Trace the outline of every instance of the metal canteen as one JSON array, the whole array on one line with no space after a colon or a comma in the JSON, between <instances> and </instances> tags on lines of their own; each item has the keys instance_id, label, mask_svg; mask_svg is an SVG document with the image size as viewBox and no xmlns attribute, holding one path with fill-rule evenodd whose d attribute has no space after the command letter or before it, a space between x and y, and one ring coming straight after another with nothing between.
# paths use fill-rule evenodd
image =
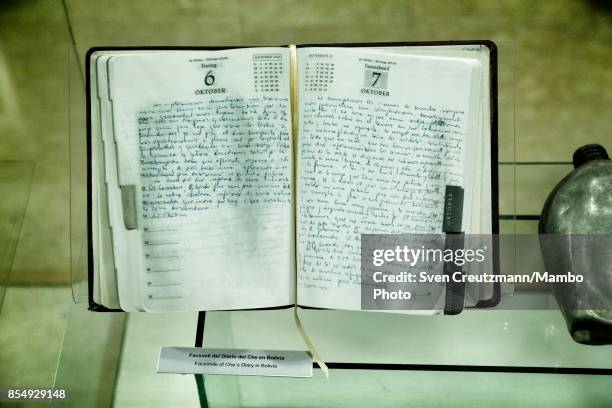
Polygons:
<instances>
[{"instance_id":1,"label":"metal canteen","mask_svg":"<svg viewBox=\"0 0 612 408\"><path fill-rule=\"evenodd\" d=\"M573 159L575 169L562 180L553 190L545 202L540 219L539 228L540 239L540 245L547 271L560 274L569 271L582 274L584 278L584 283L567 283L553 286L553 292L566 321L571 336L578 343L594 345L612 344L612 167L612 163L605 149L599 145L586 145L575 151Z\"/></svg>"}]
</instances>

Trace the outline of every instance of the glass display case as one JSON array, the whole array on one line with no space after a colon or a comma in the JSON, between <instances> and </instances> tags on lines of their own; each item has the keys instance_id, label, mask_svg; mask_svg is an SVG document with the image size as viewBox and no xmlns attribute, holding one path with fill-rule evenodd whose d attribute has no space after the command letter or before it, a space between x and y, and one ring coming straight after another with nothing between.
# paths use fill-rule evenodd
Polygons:
<instances>
[{"instance_id":1,"label":"glass display case","mask_svg":"<svg viewBox=\"0 0 612 408\"><path fill-rule=\"evenodd\" d=\"M293 350L307 349L296 327L292 309L196 313L152 313L92 312L88 310L87 146L86 53L91 46L204 46L468 39L492 39L498 47L497 116L498 141L496 163L499 186L499 235L509 237L538 234L539 215L548 192L573 168L564 148L536 140L545 131L555 132L558 144L583 142L569 133L591 134L588 108L576 108L580 123L571 123L560 83L574 77L572 51L583 47L584 35L551 39L554 31L565 32L565 26L583 10L574 4L554 20L551 6L509 4L473 6L483 15L475 19L456 4L391 2L308 2L290 8L286 2L199 2L188 0L174 4L137 1L110 6L94 2L55 1L37 12L51 14L67 39L60 44L66 59L67 124L70 189L65 202L69 206L70 286L62 287L68 307L60 311L57 359L51 361L53 377L48 385L68 390L69 401L50 401L50 406L99 407L372 407L505 406L611 407L610 378L612 374L612 346L591 346L574 343L547 289L500 285L500 301L495 307L483 309L468 308L459 314L428 316L303 309L299 311L304 327L331 371L328 379L315 363L312 378L174 374L156 373L161 346ZM0 162L1 228L9 233L0 236L0 318L4 292L27 207L35 165L30 162ZM501 267L504 271L543 270L543 261L535 251L509 246L503 248ZM584 61L605 61L601 38L582 49ZM583 84L577 91L579 104L587 106L595 85ZM551 125L540 117L568 116ZM555 57L548 64L546 51L555 46ZM537 156L550 148L555 154ZM40 21L26 13L29 23Z\"/></svg>"},{"instance_id":2,"label":"glass display case","mask_svg":"<svg viewBox=\"0 0 612 408\"><path fill-rule=\"evenodd\" d=\"M168 314L87 312L87 291L86 222L85 179L86 154L82 70L71 75L72 89L79 89L70 108L72 113L71 152L74 174L71 193L73 234L72 259L74 314L68 326L56 378L56 386L75 390L73 398L84 403L96 397L121 407L146 403L151 406L339 406L379 406L383 398L386 406L404 406L409 403L436 406L430 395L442 393L445 398L467 398L466 384L481 403L513 406L540 399L569 384L561 393L565 402L578 403L583 395L571 391L583 386L591 392L588 400L602 402L610 400L603 387L612 371L611 348L579 345L569 336L561 313L551 306L548 291L502 285L499 305L485 309L467 309L457 316L418 316L325 310L301 310L300 315L306 330L330 368L330 379L326 378L316 366L313 377L305 379L268 377L158 374L156 368L161 346L201 346L219 348L302 350L306 348L294 324L292 310L247 311ZM498 122L499 234L507 237L536 234L540 208L547 191L540 188L549 180L560 180L571 168L571 163L517 163L515 154L514 101L514 50L512 42L501 42L498 84L499 117ZM503 249L501 267L510 270L543 270L542 258L508 245ZM80 384L81 372L91 370L95 379L87 390ZM80 57L83 53L74 49L69 54Z\"/></svg>"}]
</instances>

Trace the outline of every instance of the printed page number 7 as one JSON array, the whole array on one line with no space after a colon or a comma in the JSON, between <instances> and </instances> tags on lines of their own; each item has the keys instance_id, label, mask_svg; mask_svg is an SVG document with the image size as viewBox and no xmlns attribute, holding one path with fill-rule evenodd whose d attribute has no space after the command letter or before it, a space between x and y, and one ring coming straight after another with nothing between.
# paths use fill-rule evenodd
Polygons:
<instances>
[{"instance_id":1,"label":"printed page number 7","mask_svg":"<svg viewBox=\"0 0 612 408\"><path fill-rule=\"evenodd\" d=\"M371 86L374 87L377 83L381 76L381 72L378 72L372 71L372 77L375 78L374 81Z\"/></svg>"}]
</instances>

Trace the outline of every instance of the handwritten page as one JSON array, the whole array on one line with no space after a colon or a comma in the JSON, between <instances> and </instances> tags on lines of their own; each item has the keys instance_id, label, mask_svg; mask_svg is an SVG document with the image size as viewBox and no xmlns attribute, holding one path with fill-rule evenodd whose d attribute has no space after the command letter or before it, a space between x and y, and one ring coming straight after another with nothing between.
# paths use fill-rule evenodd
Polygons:
<instances>
[{"instance_id":1,"label":"handwritten page","mask_svg":"<svg viewBox=\"0 0 612 408\"><path fill-rule=\"evenodd\" d=\"M279 128L278 124L285 125L290 120L286 108L287 97L265 97L237 98L213 98L208 101L163 103L154 105L141 111L138 117L138 131L140 158L140 174L142 185L143 218L147 219L185 217L193 213L226 207L232 208L260 206L290 205L291 182L288 172L291 157L286 154L290 148L290 136L286 128Z\"/></svg>"},{"instance_id":2,"label":"handwritten page","mask_svg":"<svg viewBox=\"0 0 612 408\"><path fill-rule=\"evenodd\" d=\"M291 181L292 167L288 72L288 50L280 48L260 48L211 52L175 53L118 58L110 62L111 96L114 111L119 160L130 162L120 168L120 183L137 184L139 252L134 263L142 290L142 307L148 311L243 309L281 306L293 303L294 270L291 217ZM145 90L136 96L134 90Z\"/></svg>"},{"instance_id":3,"label":"handwritten page","mask_svg":"<svg viewBox=\"0 0 612 408\"><path fill-rule=\"evenodd\" d=\"M297 227L298 263L298 302L304 306L360 310L360 233L440 233L442 224L444 184L463 185L465 144L475 66L473 61L450 58L405 56L368 51L327 48L304 48L299 51L300 113L298 148L298 223Z\"/></svg>"}]
</instances>

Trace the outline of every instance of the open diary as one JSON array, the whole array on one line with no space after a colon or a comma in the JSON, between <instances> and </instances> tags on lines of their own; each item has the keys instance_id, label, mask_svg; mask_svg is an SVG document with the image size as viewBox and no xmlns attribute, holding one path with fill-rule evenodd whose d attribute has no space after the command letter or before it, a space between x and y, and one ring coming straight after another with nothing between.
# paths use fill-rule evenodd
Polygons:
<instances>
[{"instance_id":1,"label":"open diary","mask_svg":"<svg viewBox=\"0 0 612 408\"><path fill-rule=\"evenodd\" d=\"M89 301L91 309L157 312L252 309L298 306L320 308L360 310L360 235L366 233L442 233L446 186L461 187L463 194L461 229L464 233L485 234L497 233L496 70L494 44L484 41L470 42L261 47L221 49L183 48L94 48L88 52L89 150ZM483 300L492 293L480 293Z\"/></svg>"}]
</instances>

